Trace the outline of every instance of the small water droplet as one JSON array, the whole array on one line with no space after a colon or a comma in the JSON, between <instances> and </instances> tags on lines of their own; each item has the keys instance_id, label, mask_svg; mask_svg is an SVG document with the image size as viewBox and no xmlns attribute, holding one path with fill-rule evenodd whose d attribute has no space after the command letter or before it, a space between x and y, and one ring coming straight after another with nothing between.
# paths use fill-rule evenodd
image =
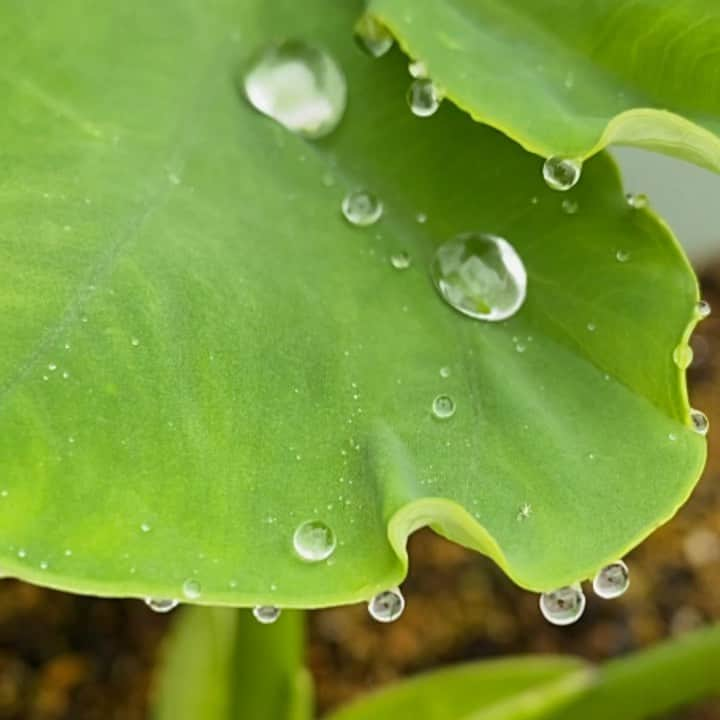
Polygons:
<instances>
[{"instance_id":1,"label":"small water droplet","mask_svg":"<svg viewBox=\"0 0 720 720\"><path fill-rule=\"evenodd\" d=\"M147 533L151 531L151 525L145 522L143 522L140 526L140 528L143 533Z\"/></svg>"},{"instance_id":2,"label":"small water droplet","mask_svg":"<svg viewBox=\"0 0 720 720\"><path fill-rule=\"evenodd\" d=\"M18 558L23 559L27 557L27 551L22 548L18 550L17 553Z\"/></svg>"},{"instance_id":3,"label":"small water droplet","mask_svg":"<svg viewBox=\"0 0 720 720\"><path fill-rule=\"evenodd\" d=\"M432 81L428 79L416 79L411 84L407 93L407 102L413 114L419 117L427 117L433 115L438 109L442 100L442 95Z\"/></svg>"},{"instance_id":4,"label":"small water droplet","mask_svg":"<svg viewBox=\"0 0 720 720\"><path fill-rule=\"evenodd\" d=\"M581 177L582 167L582 163L578 160L554 156L545 160L543 167L543 177L546 183L551 189L559 191L567 191L576 185Z\"/></svg>"},{"instance_id":5,"label":"small water droplet","mask_svg":"<svg viewBox=\"0 0 720 720\"><path fill-rule=\"evenodd\" d=\"M333 187L335 184L335 180L334 176L330 171L326 171L322 177L322 184L326 187Z\"/></svg>"},{"instance_id":6,"label":"small water droplet","mask_svg":"<svg viewBox=\"0 0 720 720\"><path fill-rule=\"evenodd\" d=\"M170 172L172 173L168 173L168 179L171 184L175 186L177 186L181 184L181 179L176 173Z\"/></svg>"},{"instance_id":7,"label":"small water droplet","mask_svg":"<svg viewBox=\"0 0 720 720\"><path fill-rule=\"evenodd\" d=\"M444 395L439 395L433 400L432 409L433 414L436 418L444 420L450 418L455 414L456 408L454 400L450 396L442 394Z\"/></svg>"},{"instance_id":8,"label":"small water droplet","mask_svg":"<svg viewBox=\"0 0 720 720\"><path fill-rule=\"evenodd\" d=\"M439 373L442 378L446 378L450 377L451 373L451 369L446 366L444 366L440 368Z\"/></svg>"},{"instance_id":9,"label":"small water droplet","mask_svg":"<svg viewBox=\"0 0 720 720\"><path fill-rule=\"evenodd\" d=\"M668 439L671 441L676 441L678 437L676 433L670 432L668 435Z\"/></svg>"},{"instance_id":10,"label":"small water droplet","mask_svg":"<svg viewBox=\"0 0 720 720\"><path fill-rule=\"evenodd\" d=\"M54 363L49 363L48 365L48 369L53 372L57 369L57 365Z\"/></svg>"},{"instance_id":11,"label":"small water droplet","mask_svg":"<svg viewBox=\"0 0 720 720\"><path fill-rule=\"evenodd\" d=\"M528 503L523 503L519 509L517 515L517 519L520 521L524 521L530 518L532 511L532 506Z\"/></svg>"},{"instance_id":12,"label":"small water droplet","mask_svg":"<svg viewBox=\"0 0 720 720\"><path fill-rule=\"evenodd\" d=\"M300 558L308 562L319 562L325 560L331 556L335 550L337 542L335 534L331 528L321 521L314 520L302 523L295 531L293 538L293 544L295 551Z\"/></svg>"},{"instance_id":13,"label":"small water droplet","mask_svg":"<svg viewBox=\"0 0 720 720\"><path fill-rule=\"evenodd\" d=\"M63 552L66 557L70 557L73 555L73 551L71 549L67 549Z\"/></svg>"},{"instance_id":14,"label":"small water droplet","mask_svg":"<svg viewBox=\"0 0 720 720\"><path fill-rule=\"evenodd\" d=\"M682 370L687 369L691 364L693 360L693 350L689 345L681 344L676 347L673 352L673 359L676 366Z\"/></svg>"},{"instance_id":15,"label":"small water droplet","mask_svg":"<svg viewBox=\"0 0 720 720\"><path fill-rule=\"evenodd\" d=\"M629 576L629 571L626 564L622 561L617 561L602 568L596 575L593 581L593 589L596 595L604 599L612 599L621 596L628 588L630 583Z\"/></svg>"},{"instance_id":16,"label":"small water droplet","mask_svg":"<svg viewBox=\"0 0 720 720\"><path fill-rule=\"evenodd\" d=\"M627 193L626 198L627 204L634 209L642 209L648 207L649 201L647 195L640 193L637 194L633 193Z\"/></svg>"},{"instance_id":17,"label":"small water droplet","mask_svg":"<svg viewBox=\"0 0 720 720\"><path fill-rule=\"evenodd\" d=\"M243 78L244 92L250 103L260 112L272 118L289 130L308 138L319 138L327 135L337 127L344 113L347 93L346 82L341 70L333 58L325 51L299 40L288 40L267 48L256 57Z\"/></svg>"},{"instance_id":18,"label":"small water droplet","mask_svg":"<svg viewBox=\"0 0 720 720\"><path fill-rule=\"evenodd\" d=\"M197 599L201 596L202 592L202 588L199 582L195 579L189 578L183 583L182 588L183 595L187 598L192 600Z\"/></svg>"},{"instance_id":19,"label":"small water droplet","mask_svg":"<svg viewBox=\"0 0 720 720\"><path fill-rule=\"evenodd\" d=\"M70 376L69 372L67 371L63 371L62 376L63 379L68 379Z\"/></svg>"},{"instance_id":20,"label":"small water droplet","mask_svg":"<svg viewBox=\"0 0 720 720\"><path fill-rule=\"evenodd\" d=\"M624 250L618 249L615 256L617 261L621 263L629 262L630 257L630 253Z\"/></svg>"},{"instance_id":21,"label":"small water droplet","mask_svg":"<svg viewBox=\"0 0 720 720\"><path fill-rule=\"evenodd\" d=\"M409 268L411 264L411 259L408 253L403 251L403 252L396 253L391 256L390 261L392 265L395 269L402 270Z\"/></svg>"},{"instance_id":22,"label":"small water droplet","mask_svg":"<svg viewBox=\"0 0 720 720\"><path fill-rule=\"evenodd\" d=\"M701 411L696 409L692 409L690 414L693 428L698 434L705 435L708 433L709 427L709 422L707 416Z\"/></svg>"},{"instance_id":23,"label":"small water droplet","mask_svg":"<svg viewBox=\"0 0 720 720\"><path fill-rule=\"evenodd\" d=\"M341 208L344 216L350 224L357 226L368 226L374 224L381 218L383 211L383 204L375 195L365 190L357 190L347 194L343 200Z\"/></svg>"},{"instance_id":24,"label":"small water droplet","mask_svg":"<svg viewBox=\"0 0 720 720\"><path fill-rule=\"evenodd\" d=\"M512 316L520 309L526 297L527 279L525 267L515 249L504 239L494 235L479 233L465 233L443 244L437 249L431 267L431 277L442 297L456 310L473 318L492 321L504 320Z\"/></svg>"},{"instance_id":25,"label":"small water droplet","mask_svg":"<svg viewBox=\"0 0 720 720\"><path fill-rule=\"evenodd\" d=\"M281 610L274 606L256 606L252 611L256 620L262 624L271 624L277 621L281 614Z\"/></svg>"},{"instance_id":26,"label":"small water droplet","mask_svg":"<svg viewBox=\"0 0 720 720\"><path fill-rule=\"evenodd\" d=\"M593 322L589 322L586 327L589 332L594 332L596 329L596 324Z\"/></svg>"},{"instance_id":27,"label":"small water droplet","mask_svg":"<svg viewBox=\"0 0 720 720\"><path fill-rule=\"evenodd\" d=\"M415 221L419 223L420 225L424 225L427 221L428 218L427 213L421 212L419 212L415 217Z\"/></svg>"},{"instance_id":28,"label":"small water droplet","mask_svg":"<svg viewBox=\"0 0 720 720\"><path fill-rule=\"evenodd\" d=\"M409 62L408 67L408 71L411 76L416 79L424 79L428 78L428 72L426 64L420 60Z\"/></svg>"},{"instance_id":29,"label":"small water droplet","mask_svg":"<svg viewBox=\"0 0 720 720\"><path fill-rule=\"evenodd\" d=\"M579 208L578 202L568 198L564 198L561 204L561 207L564 213L569 215L573 215L577 213Z\"/></svg>"},{"instance_id":30,"label":"small water droplet","mask_svg":"<svg viewBox=\"0 0 720 720\"><path fill-rule=\"evenodd\" d=\"M131 344L133 347L137 347L140 345L140 341L138 338L134 337L131 340Z\"/></svg>"},{"instance_id":31,"label":"small water droplet","mask_svg":"<svg viewBox=\"0 0 720 720\"><path fill-rule=\"evenodd\" d=\"M562 626L574 623L582 616L586 605L586 598L580 586L576 585L566 586L554 591L541 594L539 603L541 612L547 621L555 625Z\"/></svg>"},{"instance_id":32,"label":"small water droplet","mask_svg":"<svg viewBox=\"0 0 720 720\"><path fill-rule=\"evenodd\" d=\"M365 13L356 24L354 36L359 46L365 51L373 57L377 58L384 55L390 50L394 43L394 39L388 29L374 17L370 13Z\"/></svg>"},{"instance_id":33,"label":"small water droplet","mask_svg":"<svg viewBox=\"0 0 720 720\"><path fill-rule=\"evenodd\" d=\"M46 561L41 561L39 564L40 569L43 570L47 570L49 566L48 562Z\"/></svg>"},{"instance_id":34,"label":"small water droplet","mask_svg":"<svg viewBox=\"0 0 720 720\"><path fill-rule=\"evenodd\" d=\"M145 603L152 611L159 613L167 613L178 607L179 601L175 599L148 598L145 599Z\"/></svg>"},{"instance_id":35,"label":"small water droplet","mask_svg":"<svg viewBox=\"0 0 720 720\"><path fill-rule=\"evenodd\" d=\"M381 592L373 597L368 604L368 612L375 621L387 623L397 620L401 615L405 606L405 600L398 587L389 590Z\"/></svg>"},{"instance_id":36,"label":"small water droplet","mask_svg":"<svg viewBox=\"0 0 720 720\"><path fill-rule=\"evenodd\" d=\"M709 303L704 300L700 300L696 306L697 315L702 319L709 317L711 313L711 307Z\"/></svg>"}]
</instances>

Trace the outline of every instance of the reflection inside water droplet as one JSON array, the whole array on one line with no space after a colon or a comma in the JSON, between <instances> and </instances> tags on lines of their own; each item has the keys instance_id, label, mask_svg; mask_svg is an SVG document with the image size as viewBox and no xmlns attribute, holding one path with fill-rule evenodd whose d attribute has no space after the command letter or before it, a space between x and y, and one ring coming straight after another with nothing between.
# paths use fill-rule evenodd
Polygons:
<instances>
[{"instance_id":1,"label":"reflection inside water droplet","mask_svg":"<svg viewBox=\"0 0 720 720\"><path fill-rule=\"evenodd\" d=\"M271 624L277 621L281 614L281 610L277 607L273 606L256 606L252 611L256 620L262 624Z\"/></svg>"},{"instance_id":2,"label":"reflection inside water droplet","mask_svg":"<svg viewBox=\"0 0 720 720\"><path fill-rule=\"evenodd\" d=\"M146 598L145 603L149 608L155 612L162 613L168 613L177 607L179 603L176 599L166 599Z\"/></svg>"},{"instance_id":3,"label":"reflection inside water droplet","mask_svg":"<svg viewBox=\"0 0 720 720\"><path fill-rule=\"evenodd\" d=\"M473 318L494 321L504 320L514 315L522 305L526 297L527 277L524 265L514 248L504 239L494 235L478 233L465 233L441 245L437 250L431 266L431 276L436 287L445 301L460 312Z\"/></svg>"},{"instance_id":4,"label":"reflection inside water droplet","mask_svg":"<svg viewBox=\"0 0 720 720\"><path fill-rule=\"evenodd\" d=\"M427 117L433 115L438 109L442 99L442 95L432 81L428 79L416 79L411 84L407 93L407 102L413 114L419 117Z\"/></svg>"},{"instance_id":5,"label":"reflection inside water droplet","mask_svg":"<svg viewBox=\"0 0 720 720\"><path fill-rule=\"evenodd\" d=\"M293 543L295 551L300 558L308 562L319 562L327 559L333 554L337 543L335 534L331 528L321 521L314 520L302 523L296 530L293 537Z\"/></svg>"},{"instance_id":6,"label":"reflection inside water droplet","mask_svg":"<svg viewBox=\"0 0 720 720\"><path fill-rule=\"evenodd\" d=\"M711 307L709 303L704 300L700 300L697 304L696 308L699 318L704 319L710 316L711 312Z\"/></svg>"},{"instance_id":7,"label":"reflection inside water droplet","mask_svg":"<svg viewBox=\"0 0 720 720\"><path fill-rule=\"evenodd\" d=\"M586 603L586 599L580 585L566 586L554 591L541 594L539 604L542 615L552 624L562 626L574 623L582 616Z\"/></svg>"},{"instance_id":8,"label":"reflection inside water droplet","mask_svg":"<svg viewBox=\"0 0 720 720\"><path fill-rule=\"evenodd\" d=\"M347 194L343 200L341 206L342 212L347 221L356 226L368 226L374 224L381 218L383 211L383 204L375 195L366 190L357 190Z\"/></svg>"},{"instance_id":9,"label":"reflection inside water droplet","mask_svg":"<svg viewBox=\"0 0 720 720\"><path fill-rule=\"evenodd\" d=\"M383 56L390 50L394 43L394 38L387 28L369 13L365 13L356 24L354 36L359 46L366 52L373 57L377 58Z\"/></svg>"},{"instance_id":10,"label":"reflection inside water droplet","mask_svg":"<svg viewBox=\"0 0 720 720\"><path fill-rule=\"evenodd\" d=\"M319 138L327 135L335 129L342 118L346 104L346 82L341 70L331 56L323 50L299 40L289 40L268 47L254 59L243 79L244 92L251 104L260 112L274 119L289 130L309 138Z\"/></svg>"},{"instance_id":11,"label":"reflection inside water droplet","mask_svg":"<svg viewBox=\"0 0 720 720\"><path fill-rule=\"evenodd\" d=\"M620 596L626 591L630 584L629 577L629 571L626 564L622 561L617 561L602 568L596 575L593 581L593 587L595 594L604 599L612 599Z\"/></svg>"},{"instance_id":12,"label":"reflection inside water droplet","mask_svg":"<svg viewBox=\"0 0 720 720\"><path fill-rule=\"evenodd\" d=\"M544 162L543 169L543 177L546 183L551 189L559 191L567 191L576 185L581 177L582 167L582 163L578 160L554 156L549 158Z\"/></svg>"},{"instance_id":13,"label":"reflection inside water droplet","mask_svg":"<svg viewBox=\"0 0 720 720\"><path fill-rule=\"evenodd\" d=\"M397 620L401 615L405 606L405 601L403 595L397 587L389 590L382 592L373 597L368 604L368 610L371 617L377 621L387 623Z\"/></svg>"}]
</instances>

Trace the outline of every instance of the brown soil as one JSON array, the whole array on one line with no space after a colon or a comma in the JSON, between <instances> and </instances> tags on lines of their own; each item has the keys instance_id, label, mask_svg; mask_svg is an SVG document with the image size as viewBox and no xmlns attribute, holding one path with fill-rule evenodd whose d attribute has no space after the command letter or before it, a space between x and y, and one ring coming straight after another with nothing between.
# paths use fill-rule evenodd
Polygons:
<instances>
[{"instance_id":1,"label":"brown soil","mask_svg":"<svg viewBox=\"0 0 720 720\"><path fill-rule=\"evenodd\" d=\"M458 661L529 652L573 653L598 661L646 646L720 618L720 433L711 434L709 463L704 477L691 500L672 521L631 554L633 584L626 596L609 604L589 598L588 612L581 622L569 628L555 628L542 621L537 611L536 597L514 587L489 561L422 530L410 542L411 572L403 587L408 603L403 619L388 627L371 622L362 606L347 607L311 613L309 661L316 680L318 705L323 712L364 691L408 674ZM152 614L138 601L112 601L66 595L8 580L0 588L0 720L143 720L146 716L150 676L168 618ZM690 375L693 404L706 412L717 429L720 425L720 317L719 313L700 324L693 341L695 358ZM672 716L684 720L720 720L720 700ZM720 267L703 279L705 297L720 311Z\"/></svg>"}]
</instances>

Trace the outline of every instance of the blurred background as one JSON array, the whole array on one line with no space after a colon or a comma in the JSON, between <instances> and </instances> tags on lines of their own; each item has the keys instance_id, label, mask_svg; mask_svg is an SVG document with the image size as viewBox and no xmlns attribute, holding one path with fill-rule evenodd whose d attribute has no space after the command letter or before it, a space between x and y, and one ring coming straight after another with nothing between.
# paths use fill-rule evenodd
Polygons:
<instances>
[{"instance_id":1,"label":"blurred background","mask_svg":"<svg viewBox=\"0 0 720 720\"><path fill-rule=\"evenodd\" d=\"M706 412L711 422L709 462L705 474L690 501L676 517L627 557L633 583L624 597L608 603L588 595L588 608L581 622L567 628L552 627L540 617L536 596L516 588L490 561L423 530L410 540L410 574L403 586L408 608L398 622L386 626L371 621L364 605L309 612L308 662L315 679L319 712L324 712L359 694L403 676L454 662L519 653L572 653L598 662L720 620L720 430L720 392L720 236L717 219L720 177L685 164L629 148L618 152L628 192L644 192L685 244L699 272L705 298L717 312L698 326L692 341L694 360L689 372L692 405ZM9 580L0 583L0 720L145 720L154 669L171 616L154 614L141 601L114 601L67 595ZM720 720L720 703L717 699L672 715L673 720Z\"/></svg>"}]
</instances>

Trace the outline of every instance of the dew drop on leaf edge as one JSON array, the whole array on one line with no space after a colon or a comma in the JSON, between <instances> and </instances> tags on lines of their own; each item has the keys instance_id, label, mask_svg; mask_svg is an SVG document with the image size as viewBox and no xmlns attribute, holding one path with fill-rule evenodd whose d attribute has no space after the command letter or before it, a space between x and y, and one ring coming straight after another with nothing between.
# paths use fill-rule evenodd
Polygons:
<instances>
[{"instance_id":1,"label":"dew drop on leaf edge","mask_svg":"<svg viewBox=\"0 0 720 720\"><path fill-rule=\"evenodd\" d=\"M690 415L693 429L699 434L704 436L708 433L709 427L709 422L707 416L702 411L695 409L691 409Z\"/></svg>"},{"instance_id":2,"label":"dew drop on leaf edge","mask_svg":"<svg viewBox=\"0 0 720 720\"><path fill-rule=\"evenodd\" d=\"M369 13L365 13L358 21L355 26L354 35L356 41L359 47L365 52L374 58L378 58L384 55L390 50L394 43L394 38L387 28L373 16Z\"/></svg>"},{"instance_id":3,"label":"dew drop on leaf edge","mask_svg":"<svg viewBox=\"0 0 720 720\"><path fill-rule=\"evenodd\" d=\"M153 598L147 597L144 602L152 611L159 613L168 613L177 607L179 603L179 600L171 599Z\"/></svg>"},{"instance_id":4,"label":"dew drop on leaf edge","mask_svg":"<svg viewBox=\"0 0 720 720\"><path fill-rule=\"evenodd\" d=\"M694 355L693 352L692 347L686 344L680 344L673 350L673 360L675 364L679 369L684 370L688 368L692 363Z\"/></svg>"},{"instance_id":5,"label":"dew drop on leaf edge","mask_svg":"<svg viewBox=\"0 0 720 720\"><path fill-rule=\"evenodd\" d=\"M557 191L565 191L569 190L577 184L580 179L582 171L582 163L578 160L570 158L565 158L557 156L553 156L545 160L542 171L543 177L548 187Z\"/></svg>"},{"instance_id":6,"label":"dew drop on leaf edge","mask_svg":"<svg viewBox=\"0 0 720 720\"><path fill-rule=\"evenodd\" d=\"M343 199L341 207L342 213L346 220L352 225L362 227L371 225L375 223L382 217L383 211L383 202L372 193L366 190L355 190L348 193Z\"/></svg>"},{"instance_id":7,"label":"dew drop on leaf edge","mask_svg":"<svg viewBox=\"0 0 720 720\"><path fill-rule=\"evenodd\" d=\"M405 601L401 592L397 587L381 592L374 596L368 603L368 611L372 618L379 622L387 623L395 621L402 615L405 605Z\"/></svg>"},{"instance_id":8,"label":"dew drop on leaf edge","mask_svg":"<svg viewBox=\"0 0 720 720\"><path fill-rule=\"evenodd\" d=\"M337 541L334 531L326 524L318 520L309 520L299 525L293 534L293 546L296 553L301 559L307 562L318 562L328 559L336 549Z\"/></svg>"},{"instance_id":9,"label":"dew drop on leaf edge","mask_svg":"<svg viewBox=\"0 0 720 720\"><path fill-rule=\"evenodd\" d=\"M491 234L471 232L461 234L437 247L430 269L432 281L443 299L453 308L466 315L479 320L502 321L514 316L525 301L527 289L527 272L520 257L509 241Z\"/></svg>"},{"instance_id":10,"label":"dew drop on leaf edge","mask_svg":"<svg viewBox=\"0 0 720 720\"><path fill-rule=\"evenodd\" d=\"M252 611L253 615L257 621L263 624L271 624L277 621L281 614L281 611L277 606L256 606Z\"/></svg>"},{"instance_id":11,"label":"dew drop on leaf edge","mask_svg":"<svg viewBox=\"0 0 720 720\"><path fill-rule=\"evenodd\" d=\"M275 120L291 132L310 139L320 138L329 135L337 126L343 117L347 100L346 81L341 69L332 57L324 50L297 39L291 39L267 47L255 57L245 72L242 80L244 93L251 105L261 113Z\"/></svg>"},{"instance_id":12,"label":"dew drop on leaf edge","mask_svg":"<svg viewBox=\"0 0 720 720\"><path fill-rule=\"evenodd\" d=\"M596 575L593 580L593 589L596 595L604 599L612 599L621 596L628 588L630 583L628 566L622 561L616 561L602 568Z\"/></svg>"},{"instance_id":13,"label":"dew drop on leaf edge","mask_svg":"<svg viewBox=\"0 0 720 720\"><path fill-rule=\"evenodd\" d=\"M442 100L442 96L435 84L430 79L418 78L411 83L407 93L407 102L410 109L415 116L423 118L433 115L438 109Z\"/></svg>"},{"instance_id":14,"label":"dew drop on leaf edge","mask_svg":"<svg viewBox=\"0 0 720 720\"><path fill-rule=\"evenodd\" d=\"M697 303L696 308L697 314L700 319L704 319L710 316L711 312L711 307L709 303L705 300L701 300Z\"/></svg>"},{"instance_id":15,"label":"dew drop on leaf edge","mask_svg":"<svg viewBox=\"0 0 720 720\"><path fill-rule=\"evenodd\" d=\"M183 584L182 589L183 595L187 598L192 600L200 597L202 593L202 589L200 583L196 580L191 578L186 580Z\"/></svg>"},{"instance_id":16,"label":"dew drop on leaf edge","mask_svg":"<svg viewBox=\"0 0 720 720\"><path fill-rule=\"evenodd\" d=\"M586 604L586 598L579 584L563 587L551 592L541 593L539 601L540 610L545 619L552 624L560 626L570 625L578 620L584 612Z\"/></svg>"}]
</instances>

